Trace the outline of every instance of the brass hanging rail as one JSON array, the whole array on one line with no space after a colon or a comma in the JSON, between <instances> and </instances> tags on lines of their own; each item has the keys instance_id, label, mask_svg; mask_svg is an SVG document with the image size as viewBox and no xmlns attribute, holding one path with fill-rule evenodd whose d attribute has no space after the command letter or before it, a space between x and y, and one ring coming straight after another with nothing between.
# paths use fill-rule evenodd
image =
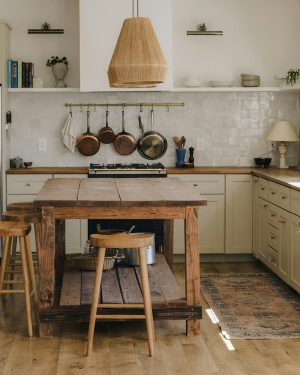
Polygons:
<instances>
[{"instance_id":1,"label":"brass hanging rail","mask_svg":"<svg viewBox=\"0 0 300 375\"><path fill-rule=\"evenodd\" d=\"M132 103L127 103L123 102L125 103L65 103L66 108L67 107L91 107L89 108L98 107L169 107L180 107L184 106L184 103Z\"/></svg>"}]
</instances>

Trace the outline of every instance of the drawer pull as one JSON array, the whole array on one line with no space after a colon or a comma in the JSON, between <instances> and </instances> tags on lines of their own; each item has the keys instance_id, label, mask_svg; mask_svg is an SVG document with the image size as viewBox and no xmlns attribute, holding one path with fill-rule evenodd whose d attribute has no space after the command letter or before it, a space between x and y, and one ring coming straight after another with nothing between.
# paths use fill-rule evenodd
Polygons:
<instances>
[{"instance_id":1,"label":"drawer pull","mask_svg":"<svg viewBox=\"0 0 300 375\"><path fill-rule=\"evenodd\" d=\"M284 194L282 197L281 195L281 199L284 199L282 200L286 199L286 197Z\"/></svg>"},{"instance_id":2,"label":"drawer pull","mask_svg":"<svg viewBox=\"0 0 300 375\"><path fill-rule=\"evenodd\" d=\"M269 206L266 204L265 203L263 207L266 208Z\"/></svg>"},{"instance_id":3,"label":"drawer pull","mask_svg":"<svg viewBox=\"0 0 300 375\"><path fill-rule=\"evenodd\" d=\"M271 237L270 236L271 240L276 240L276 237L272 236Z\"/></svg>"},{"instance_id":4,"label":"drawer pull","mask_svg":"<svg viewBox=\"0 0 300 375\"><path fill-rule=\"evenodd\" d=\"M286 224L286 221L282 220L279 220L279 223L284 224Z\"/></svg>"},{"instance_id":5,"label":"drawer pull","mask_svg":"<svg viewBox=\"0 0 300 375\"><path fill-rule=\"evenodd\" d=\"M272 217L276 217L277 215L273 213L272 212L270 216Z\"/></svg>"},{"instance_id":6,"label":"drawer pull","mask_svg":"<svg viewBox=\"0 0 300 375\"><path fill-rule=\"evenodd\" d=\"M259 188L263 191L266 189L263 187Z\"/></svg>"},{"instance_id":7,"label":"drawer pull","mask_svg":"<svg viewBox=\"0 0 300 375\"><path fill-rule=\"evenodd\" d=\"M193 182L193 186L196 187L199 185L195 183L194 184Z\"/></svg>"},{"instance_id":8,"label":"drawer pull","mask_svg":"<svg viewBox=\"0 0 300 375\"><path fill-rule=\"evenodd\" d=\"M29 187L32 185L30 183L26 183L26 186Z\"/></svg>"},{"instance_id":9,"label":"drawer pull","mask_svg":"<svg viewBox=\"0 0 300 375\"><path fill-rule=\"evenodd\" d=\"M272 190L271 195L275 195L277 193L273 191Z\"/></svg>"}]
</instances>

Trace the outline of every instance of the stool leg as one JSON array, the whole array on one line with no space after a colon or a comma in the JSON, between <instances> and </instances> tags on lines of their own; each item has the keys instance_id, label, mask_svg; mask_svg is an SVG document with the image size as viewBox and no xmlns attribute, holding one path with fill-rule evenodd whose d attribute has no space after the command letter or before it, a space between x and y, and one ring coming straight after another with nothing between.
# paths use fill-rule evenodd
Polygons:
<instances>
[{"instance_id":1,"label":"stool leg","mask_svg":"<svg viewBox=\"0 0 300 375\"><path fill-rule=\"evenodd\" d=\"M19 237L21 256L22 262L22 266L24 282L24 292L25 298L26 312L28 328L28 333L29 337L32 337L32 326L31 313L30 300L29 283L29 279L27 263L26 248L25 241L24 237Z\"/></svg>"},{"instance_id":2,"label":"stool leg","mask_svg":"<svg viewBox=\"0 0 300 375\"><path fill-rule=\"evenodd\" d=\"M94 334L95 323L97 311L101 282L102 275L105 255L105 248L99 248L98 253L96 271L94 286L90 316L88 335L87 343L86 356L87 356L91 353Z\"/></svg>"},{"instance_id":3,"label":"stool leg","mask_svg":"<svg viewBox=\"0 0 300 375\"><path fill-rule=\"evenodd\" d=\"M34 310L37 323L38 321L38 310L37 312L38 304L37 291L35 277L34 272L34 268L32 258L32 253L30 247L29 235L25 237L25 242L26 254L29 271L30 280L31 284L32 292L33 292Z\"/></svg>"},{"instance_id":4,"label":"stool leg","mask_svg":"<svg viewBox=\"0 0 300 375\"><path fill-rule=\"evenodd\" d=\"M147 266L146 261L146 248L141 248L137 251L139 251L139 259L141 275L142 286L142 290L144 302L144 306L146 321L148 340L149 352L149 356L153 356L154 350L154 325L153 320L151 300Z\"/></svg>"},{"instance_id":5,"label":"stool leg","mask_svg":"<svg viewBox=\"0 0 300 375\"><path fill-rule=\"evenodd\" d=\"M3 284L5 273L8 263L9 259L9 255L10 239L11 238L5 237L4 241L4 245L3 247L1 264L0 271L0 290L2 290L7 287L5 283ZM2 299L5 299L5 294L2 294Z\"/></svg>"},{"instance_id":6,"label":"stool leg","mask_svg":"<svg viewBox=\"0 0 300 375\"><path fill-rule=\"evenodd\" d=\"M13 237L12 242L11 254L11 258L12 262L10 262L10 269L12 272L10 274L10 280L13 280L14 278L14 272L16 269L16 257L17 253L16 248L17 250L17 238L15 237Z\"/></svg>"}]
</instances>

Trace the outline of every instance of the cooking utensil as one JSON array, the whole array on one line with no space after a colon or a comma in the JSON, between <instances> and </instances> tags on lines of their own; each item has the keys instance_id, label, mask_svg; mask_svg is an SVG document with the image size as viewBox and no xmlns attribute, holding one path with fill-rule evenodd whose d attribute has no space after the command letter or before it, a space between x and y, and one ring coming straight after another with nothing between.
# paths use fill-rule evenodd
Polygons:
<instances>
[{"instance_id":1,"label":"cooking utensil","mask_svg":"<svg viewBox=\"0 0 300 375\"><path fill-rule=\"evenodd\" d=\"M154 160L159 158L163 156L166 151L168 146L166 138L160 133L153 130L154 124L154 111L152 107L151 112L151 131L148 131L141 135L138 141L138 152L145 158L150 160Z\"/></svg>"},{"instance_id":2,"label":"cooking utensil","mask_svg":"<svg viewBox=\"0 0 300 375\"><path fill-rule=\"evenodd\" d=\"M173 139L177 147L180 148L180 141L178 137L174 136Z\"/></svg>"},{"instance_id":3,"label":"cooking utensil","mask_svg":"<svg viewBox=\"0 0 300 375\"><path fill-rule=\"evenodd\" d=\"M95 155L98 151L100 147L100 141L97 135L91 132L90 133L89 120L90 113L91 112L87 111L87 131L78 137L77 141L77 145L78 151L82 154L86 156L90 156Z\"/></svg>"},{"instance_id":4,"label":"cooking utensil","mask_svg":"<svg viewBox=\"0 0 300 375\"><path fill-rule=\"evenodd\" d=\"M106 126L101 128L99 131L98 135L102 143L107 144L113 143L114 140L116 136L113 130L108 124L108 118L109 112L110 111L106 110Z\"/></svg>"},{"instance_id":5,"label":"cooking utensil","mask_svg":"<svg viewBox=\"0 0 300 375\"><path fill-rule=\"evenodd\" d=\"M117 152L122 155L128 155L134 152L136 148L136 142L137 144L135 137L131 134L125 131L125 119L124 108L122 111L122 132L118 133L115 138L113 144L114 147L116 151Z\"/></svg>"},{"instance_id":6,"label":"cooking utensil","mask_svg":"<svg viewBox=\"0 0 300 375\"><path fill-rule=\"evenodd\" d=\"M124 248L125 258L125 263L128 265L135 266L139 266L139 257L138 252L136 248L126 248L125 250ZM147 265L154 264L155 262L155 243L151 244L153 245L147 247L146 250L146 261ZM139 234L143 234L141 233L132 233L131 235Z\"/></svg>"}]
</instances>

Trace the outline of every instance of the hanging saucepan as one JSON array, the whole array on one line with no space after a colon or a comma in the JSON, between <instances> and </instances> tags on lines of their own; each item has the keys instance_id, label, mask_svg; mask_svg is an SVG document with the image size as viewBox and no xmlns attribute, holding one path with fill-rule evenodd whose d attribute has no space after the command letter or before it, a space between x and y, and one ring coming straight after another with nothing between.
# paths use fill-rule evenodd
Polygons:
<instances>
[{"instance_id":1,"label":"hanging saucepan","mask_svg":"<svg viewBox=\"0 0 300 375\"><path fill-rule=\"evenodd\" d=\"M168 146L166 138L160 133L153 130L154 122L154 110L152 107L151 112L151 131L143 132L138 141L137 149L140 154L145 158L150 160L154 160L159 158L163 156L166 151ZM139 115L139 127L142 128L141 119Z\"/></svg>"},{"instance_id":2,"label":"hanging saucepan","mask_svg":"<svg viewBox=\"0 0 300 375\"><path fill-rule=\"evenodd\" d=\"M122 155L128 155L135 151L136 147L136 141L135 137L131 134L125 131L125 129L124 108L122 111L122 132L121 132L117 134L113 143L114 147L116 151L117 152Z\"/></svg>"},{"instance_id":3,"label":"hanging saucepan","mask_svg":"<svg viewBox=\"0 0 300 375\"><path fill-rule=\"evenodd\" d=\"M115 134L112 128L108 126L108 118L109 112L107 108L106 113L106 126L100 129L98 135L102 143L107 144L113 143L113 142L115 138Z\"/></svg>"},{"instance_id":4,"label":"hanging saucepan","mask_svg":"<svg viewBox=\"0 0 300 375\"><path fill-rule=\"evenodd\" d=\"M98 151L100 147L100 141L97 135L93 133L90 132L89 121L89 117L90 113L91 112L87 111L87 131L78 137L77 141L77 145L78 151L82 154L86 156L90 156L95 155Z\"/></svg>"}]
</instances>

